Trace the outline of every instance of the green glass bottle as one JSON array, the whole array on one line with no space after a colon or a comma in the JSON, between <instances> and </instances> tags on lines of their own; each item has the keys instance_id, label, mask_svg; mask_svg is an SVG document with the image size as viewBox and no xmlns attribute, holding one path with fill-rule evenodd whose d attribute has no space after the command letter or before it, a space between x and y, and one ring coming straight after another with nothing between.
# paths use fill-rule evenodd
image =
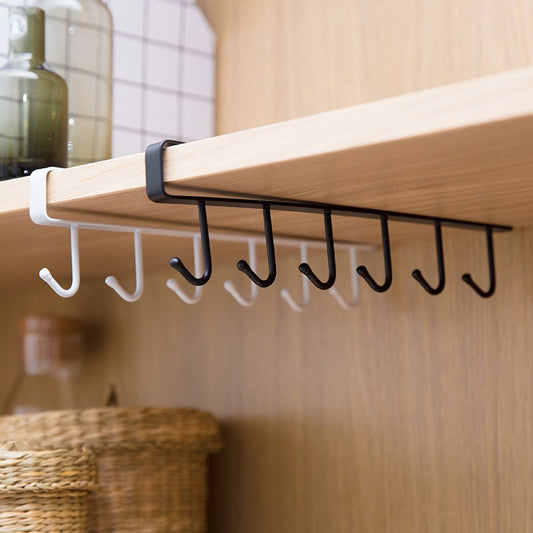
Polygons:
<instances>
[{"instance_id":1,"label":"green glass bottle","mask_svg":"<svg viewBox=\"0 0 533 533\"><path fill-rule=\"evenodd\" d=\"M68 165L73 166L111 158L112 125L113 41L112 17L109 8L102 0L39 0L36 5L46 12L46 56L48 64L66 80L69 90L69 120ZM119 0L127 4L130 0Z\"/></svg>"},{"instance_id":2,"label":"green glass bottle","mask_svg":"<svg viewBox=\"0 0 533 533\"><path fill-rule=\"evenodd\" d=\"M45 16L43 10L33 7L11 7L9 14L9 22L8 29L10 48L7 65L0 69L0 179L4 180L28 175L35 169L50 166L66 167L67 162L68 106L67 86L62 78L48 69L44 62L45 37L44 32Z\"/></svg>"}]
</instances>

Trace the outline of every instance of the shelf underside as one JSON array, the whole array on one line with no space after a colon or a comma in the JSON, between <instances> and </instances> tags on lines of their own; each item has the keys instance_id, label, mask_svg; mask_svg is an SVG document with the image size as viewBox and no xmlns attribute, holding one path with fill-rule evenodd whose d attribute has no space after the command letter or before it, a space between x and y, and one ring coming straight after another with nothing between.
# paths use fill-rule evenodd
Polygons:
<instances>
[{"instance_id":1,"label":"shelf underside","mask_svg":"<svg viewBox=\"0 0 533 533\"><path fill-rule=\"evenodd\" d=\"M168 148L165 160L165 177L170 192L196 194L200 191L247 194L348 205L515 226L529 226L533 223L532 150L530 144L533 137L533 69L528 68L272 125ZM97 221L105 220L150 226L162 223L167 227L197 229L197 210L192 206L160 205L147 200L144 188L144 154L51 172L49 179L49 203L52 216ZM25 282L42 266L56 267L57 277L70 273L68 233L65 229L36 227L28 218L28 178L0 183L0 238L3 245L3 279ZM132 239L129 235L81 231L82 276L131 271ZM207 211L211 231L262 232L261 211L213 207ZM316 214L273 212L274 235L323 238L323 218ZM344 217L333 217L335 239L354 242L380 243L379 220ZM145 240L147 268L165 267L168 257L190 249L192 244L180 239L148 236ZM391 223L392 246L397 241L432 238L431 227L404 223ZM224 243L215 245L215 253L233 250Z\"/></svg>"}]
</instances>

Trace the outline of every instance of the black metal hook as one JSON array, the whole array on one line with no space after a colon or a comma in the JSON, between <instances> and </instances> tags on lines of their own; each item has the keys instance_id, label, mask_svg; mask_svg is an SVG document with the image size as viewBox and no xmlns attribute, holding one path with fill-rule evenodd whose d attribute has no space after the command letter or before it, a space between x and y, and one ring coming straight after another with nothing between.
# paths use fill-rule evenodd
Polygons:
<instances>
[{"instance_id":1,"label":"black metal hook","mask_svg":"<svg viewBox=\"0 0 533 533\"><path fill-rule=\"evenodd\" d=\"M365 266L359 266L356 270L358 274L362 276L372 289L378 292L384 292L388 290L392 283L392 268L390 242L388 228L388 218L385 214L380 216L381 224L382 242L384 255L385 277L385 282L381 285L377 284L370 274Z\"/></svg>"},{"instance_id":2,"label":"black metal hook","mask_svg":"<svg viewBox=\"0 0 533 533\"><path fill-rule=\"evenodd\" d=\"M238 261L237 266L238 269L243 272L259 287L266 288L270 286L274 283L276 276L276 267L275 252L272 226L270 208L269 204L263 204L263 214L265 235L269 272L268 276L264 279L260 278L256 274L245 260Z\"/></svg>"},{"instance_id":3,"label":"black metal hook","mask_svg":"<svg viewBox=\"0 0 533 533\"><path fill-rule=\"evenodd\" d=\"M487 298L494 294L496 287L496 279L494 258L493 237L493 228L490 226L486 226L486 232L487 248L490 284L488 291L483 291L473 280L471 275L467 273L462 276L462 280L472 287L479 296Z\"/></svg>"},{"instance_id":4,"label":"black metal hook","mask_svg":"<svg viewBox=\"0 0 533 533\"><path fill-rule=\"evenodd\" d=\"M423 276L420 270L418 269L413 270L412 275L430 295L438 295L444 290L445 284L445 274L444 259L442 239L442 230L440 221L436 220L434 223L436 246L438 271L439 281L438 286L434 288L429 285Z\"/></svg>"},{"instance_id":5,"label":"black metal hook","mask_svg":"<svg viewBox=\"0 0 533 533\"><path fill-rule=\"evenodd\" d=\"M299 271L303 274L308 277L311 282L318 288L322 290L328 290L334 285L336 278L336 268L334 244L331 213L329 210L324 210L324 220L328 260L329 276L326 282L322 282L314 273L308 263L303 263L299 265Z\"/></svg>"},{"instance_id":6,"label":"black metal hook","mask_svg":"<svg viewBox=\"0 0 533 533\"><path fill-rule=\"evenodd\" d=\"M188 270L180 259L176 257L171 258L169 262L171 267L172 267L182 274L183 277L191 284L195 286L202 286L208 282L212 273L212 263L207 219L206 206L204 201L198 201L198 208L200 227L203 254L204 268L204 272L202 276L197 278Z\"/></svg>"},{"instance_id":7,"label":"black metal hook","mask_svg":"<svg viewBox=\"0 0 533 533\"><path fill-rule=\"evenodd\" d=\"M328 211L331 216L380 217L381 223L385 273L385 282L381 285L377 284L363 265L355 269L376 292L384 292L390 288L392 281L392 269L388 225L388 220L416 223L436 224L435 217L393 211L288 199L251 194L237 194L229 191L221 196L212 196L213 192L188 184L188 194L171 194L167 189L164 178L163 155L166 148L180 143L171 139L150 145L146 150L145 160L146 176L146 192L151 201L162 203L170 203L188 205L197 204L199 209L203 209L205 214L205 206L221 206L235 208L262 208L265 220L265 234L269 264L269 276L265 279L259 278L245 261L239 261L238 268L247 274L254 283L261 287L267 287L274 282L276 270L270 214L271 209L295 212L316 213ZM486 292L480 289L469 274L464 274L462 279L482 297L492 296L496 286L492 233L498 231L511 231L511 226L498 225L439 217L438 221L441 226L485 230L487 235L490 287ZM211 274L211 259L207 229L207 223L205 220L205 232L202 232L205 271L203 277L195 278L176 257L172 260L173 266L191 283L198 286L206 283ZM413 275L426 291L436 295L441 291L444 284L444 263L440 231L435 224L439 278L439 284L434 288L427 283L418 269L414 271ZM332 245L328 250L328 260L330 264L330 279L324 283L316 278L309 267L303 264L298 268L319 288L329 288L332 276L331 261L334 257ZM200 222L202 225L202 215L200 211ZM172 183L175 188L179 183Z\"/></svg>"}]
</instances>

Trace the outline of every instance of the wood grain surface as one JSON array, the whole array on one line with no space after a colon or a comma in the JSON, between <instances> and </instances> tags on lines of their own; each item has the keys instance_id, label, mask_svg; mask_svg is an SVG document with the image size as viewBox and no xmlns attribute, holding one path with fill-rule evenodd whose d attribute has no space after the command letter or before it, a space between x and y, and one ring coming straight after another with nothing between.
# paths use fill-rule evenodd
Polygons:
<instances>
[{"instance_id":1,"label":"wood grain surface","mask_svg":"<svg viewBox=\"0 0 533 533\"><path fill-rule=\"evenodd\" d=\"M533 101L530 95L533 84L533 68L526 68L331 112L169 148L165 156L167 185L174 192L193 194L198 190L246 193L294 199L302 199L524 227L531 224L533 157L529 140L533 135ZM160 205L150 202L145 194L144 155L140 154L50 173L48 199L52 214L61 218L99 222L107 220L126 224L198 230L197 209L193 206ZM35 227L28 217L28 179L0 183L0 242L5 250L4 284L23 283L41 267L37 263L53 260L57 277L69 277L69 240L62 230ZM110 270L120 273L130 270L131 235L82 231L83 275L105 277ZM207 209L211 232L264 232L259 211L212 207ZM300 236L322 239L324 232L321 214L275 212L273 216L275 237ZM379 224L375 219L334 218L334 234L337 240L379 244L381 240ZM167 258L190 249L190 243L170 239L145 237L147 271L164 268ZM394 223L394 242L428 237L430 232L426 226ZM238 251L238 247L225 246L229 255ZM325 134L318 139L313 133L317 129Z\"/></svg>"},{"instance_id":2,"label":"wood grain surface","mask_svg":"<svg viewBox=\"0 0 533 533\"><path fill-rule=\"evenodd\" d=\"M302 295L297 255L280 258L276 286L261 291L255 308L240 308L221 286L231 278L245 295L250 287L231 259L217 254L214 276L198 306L185 306L163 285L170 272L149 275L145 295L138 304L125 304L100 281L82 280L81 292L71 300L60 300L47 287L4 289L0 309L3 366L0 388L7 386L16 356L16 320L21 315L38 312L66 313L82 318L88 325L90 345L78 391L82 405L100 404L111 381L116 384L122 404L198 406L212 411L220 420L226 448L212 460L210 521L214 533L533 533L533 430L530 422L533 408L533 276L533 229L523 228L495 238L498 292L485 302L459 279L467 271L484 287L487 282L486 250L480 234L447 229L444 235L447 287L439 298L426 294L410 276L411 269L420 268L431 282L436 279L435 252L431 232L407 243L396 237L397 225L392 228L394 280L391 291L378 295L361 283L359 304L350 312L343 311L329 294L312 289L308 312L296 315L278 295L287 286L296 300ZM529 65L533 48L532 4L527 0L337 1L302 0L204 0L219 36L218 115L220 133L292 118ZM383 269L380 249L358 258L380 281ZM348 297L350 289L346 258L339 254L338 289ZM395 191L379 175L368 188L377 187L386 205ZM483 155L472 153L470 169L492 170ZM315 252L310 258L320 277L325 274L325 257ZM427 201L438 208L439 199L429 194ZM466 202L467 188L456 199ZM94 261L106 259L95 252Z\"/></svg>"},{"instance_id":3,"label":"wood grain surface","mask_svg":"<svg viewBox=\"0 0 533 533\"><path fill-rule=\"evenodd\" d=\"M526 68L272 125L169 148L166 155L165 176L172 193L191 194L198 191L232 194L246 193L265 196L307 200L522 226L531 224L533 157L529 141L533 133L533 102L530 95L533 84L533 68ZM196 208L156 206L145 197L144 155L133 156L50 173L50 205L90 213L109 213L124 217L133 214L148 220L171 221L197 225ZM215 208L209 211L209 222L216 228L261 230L262 220L254 210ZM277 213L277 228L281 235L302 235L320 238L323 234L321 217L311 214ZM335 227L340 239L380 242L375 222L339 219ZM419 227L409 225L402 227L401 238L420 237Z\"/></svg>"},{"instance_id":4,"label":"wood grain surface","mask_svg":"<svg viewBox=\"0 0 533 533\"><path fill-rule=\"evenodd\" d=\"M533 59L532 35L533 5L529 0L412 0L405 2L394 0L268 0L198 0L215 27L218 39L218 102L217 114L218 132L224 133L344 107L530 65Z\"/></svg>"},{"instance_id":5,"label":"wood grain surface","mask_svg":"<svg viewBox=\"0 0 533 533\"><path fill-rule=\"evenodd\" d=\"M533 230L521 230L495 238L499 288L492 300L481 300L459 277L469 270L483 287L487 282L484 242L451 229L445 243L448 286L439 298L426 294L410 276L411 269L420 267L430 281L436 280L433 242L416 242L393 246L394 283L389 293L378 295L361 282L359 304L350 312L342 310L330 295L312 288L309 309L300 315L290 310L278 293L286 286L298 302L302 294L297 255L280 259L278 280L271 289L261 290L256 306L242 309L222 287L223 280L232 280L245 295L250 286L230 261L218 265L199 305L186 306L163 285L170 272L150 276L143 299L134 305L123 302L101 282L83 280L79 295L63 301L44 286L21 297L19 290L4 291L0 316L4 364L9 368L16 355L16 320L26 313L43 312L75 315L86 324L91 341L78 390L81 405L101 405L111 382L116 385L122 405L168 405L195 406L210 410L220 419L225 449L212 460L210 531L255 533L325 531L375 533L491 533L532 531L533 432L531 428L533 284L530 267L533 257ZM346 258L340 253L338 289L348 299L350 290ZM366 253L358 259L381 279L382 267L380 253ZM321 276L325 274L324 257L313 252L310 259ZM0 385L4 391L11 374L0 373ZM120 280L130 289L133 278Z\"/></svg>"}]
</instances>

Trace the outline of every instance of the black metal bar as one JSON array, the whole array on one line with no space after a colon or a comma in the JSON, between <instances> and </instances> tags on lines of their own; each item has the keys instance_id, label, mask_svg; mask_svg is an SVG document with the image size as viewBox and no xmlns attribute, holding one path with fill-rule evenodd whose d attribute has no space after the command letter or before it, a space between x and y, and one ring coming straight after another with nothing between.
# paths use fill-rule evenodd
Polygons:
<instances>
[{"instance_id":1,"label":"black metal bar","mask_svg":"<svg viewBox=\"0 0 533 533\"><path fill-rule=\"evenodd\" d=\"M301 201L268 197L238 198L231 198L196 195L179 195L169 194L165 188L163 168L163 154L165 147L182 143L177 141L167 140L151 145L147 148L145 156L146 176L146 188L148 197L154 202L163 203L186 204L196 204L201 201L210 206L263 209L264 204L268 204L274 210L301 212L320 212L329 211L332 215L341 216L350 216L362 218L381 218L385 215L388 220L422 224L433 224L438 221L443 226L477 230L484 230L488 227L497 232L513 230L511 226L501 225L422 215L375 209L307 201Z\"/></svg>"},{"instance_id":2,"label":"black metal bar","mask_svg":"<svg viewBox=\"0 0 533 533\"><path fill-rule=\"evenodd\" d=\"M305 275L320 289L328 289L334 284L336 275L334 244L331 219L332 215L374 218L380 218L385 270L385 281L379 285L369 273L366 267L360 266L356 270L376 292L384 292L389 289L392 283L392 266L388 220L424 224L433 224L435 229L439 282L436 288L431 287L417 268L412 275L429 294L437 295L444 289L445 281L444 259L442 243L442 226L486 231L490 283L488 290L484 291L474 282L470 274L464 274L462 278L480 296L487 298L494 294L496 286L493 240L493 232L511 231L512 227L508 226L374 209L323 203L241 194L231 198L194 195L169 194L165 189L163 165L163 154L166 147L180 143L171 139L150 145L147 149L145 156L147 195L153 202L181 204L198 204L204 257L204 275L199 278L193 276L178 258L172 258L171 263L192 285L202 285L208 281L212 270L206 211L206 205L215 206L246 208L259 208L263 210L269 270L267 278L263 279L258 277L245 260L238 261L238 268L250 277L252 281L261 287L268 287L274 282L276 275L276 268L271 216L271 209L300 212L320 212L324 213L329 272L329 279L325 283L317 278L308 264L300 264L299 269ZM207 194L214 194L211 189Z\"/></svg>"}]
</instances>

